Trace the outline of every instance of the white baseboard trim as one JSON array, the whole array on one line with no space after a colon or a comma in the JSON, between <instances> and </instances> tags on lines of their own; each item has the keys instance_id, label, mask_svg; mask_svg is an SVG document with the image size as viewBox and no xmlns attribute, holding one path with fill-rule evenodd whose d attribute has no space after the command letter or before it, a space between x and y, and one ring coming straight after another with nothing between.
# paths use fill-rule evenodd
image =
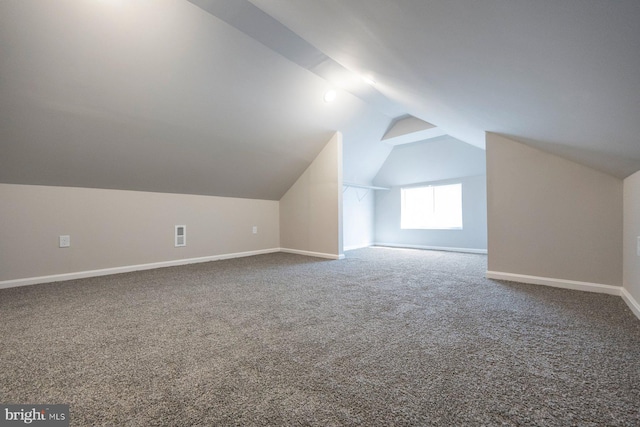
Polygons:
<instances>
[{"instance_id":1,"label":"white baseboard trim","mask_svg":"<svg viewBox=\"0 0 640 427\"><path fill-rule=\"evenodd\" d=\"M61 281L101 276L144 270L206 262L251 256L279 252L281 248L272 248L268 249L225 254L194 258L167 261L102 269L52 275L27 278L10 280L0 281L0 289Z\"/></svg>"},{"instance_id":2,"label":"white baseboard trim","mask_svg":"<svg viewBox=\"0 0 640 427\"><path fill-rule=\"evenodd\" d=\"M531 284L542 285L561 288L591 292L602 293L612 295L620 296L623 288L619 286L569 280L526 275L491 271L486 271L486 277L492 279L518 282Z\"/></svg>"},{"instance_id":3,"label":"white baseboard trim","mask_svg":"<svg viewBox=\"0 0 640 427\"><path fill-rule=\"evenodd\" d=\"M336 260L345 258L345 255L343 254L338 255L325 253L316 252L301 250L286 248L280 248L281 252L301 255L313 257L316 257Z\"/></svg>"},{"instance_id":4,"label":"white baseboard trim","mask_svg":"<svg viewBox=\"0 0 640 427\"><path fill-rule=\"evenodd\" d=\"M623 299L628 306L638 319L640 319L640 303L634 299L632 295L624 288L622 288L621 293L621 295Z\"/></svg>"},{"instance_id":5,"label":"white baseboard trim","mask_svg":"<svg viewBox=\"0 0 640 427\"><path fill-rule=\"evenodd\" d=\"M369 242L370 243L365 243L354 245L344 247L344 251L356 250L357 249L365 248L369 247L373 245L373 243Z\"/></svg>"},{"instance_id":6,"label":"white baseboard trim","mask_svg":"<svg viewBox=\"0 0 640 427\"><path fill-rule=\"evenodd\" d=\"M448 247L434 246L414 245L410 244L386 243L382 242L375 242L372 246L378 246L400 248L416 249L431 250L454 252L471 253L480 254L487 254L487 249L465 248Z\"/></svg>"}]
</instances>

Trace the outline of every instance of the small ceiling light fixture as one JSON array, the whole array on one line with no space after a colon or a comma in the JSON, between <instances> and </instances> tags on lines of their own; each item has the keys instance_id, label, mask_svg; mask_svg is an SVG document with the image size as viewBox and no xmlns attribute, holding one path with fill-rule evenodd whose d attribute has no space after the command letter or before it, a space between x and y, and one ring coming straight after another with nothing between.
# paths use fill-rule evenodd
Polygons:
<instances>
[{"instance_id":1,"label":"small ceiling light fixture","mask_svg":"<svg viewBox=\"0 0 640 427\"><path fill-rule=\"evenodd\" d=\"M325 93L323 99L325 103L330 103L334 101L336 99L337 93L335 90L331 89L326 92Z\"/></svg>"},{"instance_id":2,"label":"small ceiling light fixture","mask_svg":"<svg viewBox=\"0 0 640 427\"><path fill-rule=\"evenodd\" d=\"M363 76L362 79L366 84L372 85L372 86L376 84L376 82L373 78L372 76Z\"/></svg>"}]
</instances>

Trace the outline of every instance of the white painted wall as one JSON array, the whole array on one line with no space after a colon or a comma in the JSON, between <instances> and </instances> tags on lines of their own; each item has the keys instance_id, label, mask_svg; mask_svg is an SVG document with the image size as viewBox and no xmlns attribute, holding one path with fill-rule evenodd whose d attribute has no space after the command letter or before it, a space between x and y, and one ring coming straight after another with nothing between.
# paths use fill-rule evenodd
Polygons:
<instances>
[{"instance_id":1,"label":"white painted wall","mask_svg":"<svg viewBox=\"0 0 640 427\"><path fill-rule=\"evenodd\" d=\"M530 147L496 134L487 133L488 244L488 271L616 286L622 286L623 185L620 179L573 162Z\"/></svg>"},{"instance_id":2,"label":"white painted wall","mask_svg":"<svg viewBox=\"0 0 640 427\"><path fill-rule=\"evenodd\" d=\"M374 179L374 185L384 187L390 187L391 191L377 191L375 206L375 240L377 244L414 247L466 249L483 251L487 248L486 185L485 173L486 163L484 150L470 145L448 136L427 141L395 147ZM400 228L401 186L448 184L451 183L463 183L463 230L404 230Z\"/></svg>"},{"instance_id":3,"label":"white painted wall","mask_svg":"<svg viewBox=\"0 0 640 427\"><path fill-rule=\"evenodd\" d=\"M343 194L343 228L344 250L348 250L353 249L370 246L374 243L374 220L375 192L372 190L350 187L344 189Z\"/></svg>"},{"instance_id":4,"label":"white painted wall","mask_svg":"<svg viewBox=\"0 0 640 427\"><path fill-rule=\"evenodd\" d=\"M637 240L640 235L640 171L624 179L624 233L623 242L624 246L623 251L624 256L623 269L623 278L624 288L633 298L638 303L640 303L640 257L637 252Z\"/></svg>"},{"instance_id":5,"label":"white painted wall","mask_svg":"<svg viewBox=\"0 0 640 427\"><path fill-rule=\"evenodd\" d=\"M4 281L195 258L279 249L279 202L273 201L176 194L64 187L0 184L0 282ZM174 248L174 225L187 225L187 246ZM58 235L71 235L71 248L58 248ZM252 234L252 226L258 226L258 234Z\"/></svg>"},{"instance_id":6,"label":"white painted wall","mask_svg":"<svg viewBox=\"0 0 640 427\"><path fill-rule=\"evenodd\" d=\"M342 230L342 135L338 132L333 136L311 164L282 198L280 202L280 243L283 250L331 258L337 258L343 253Z\"/></svg>"}]
</instances>

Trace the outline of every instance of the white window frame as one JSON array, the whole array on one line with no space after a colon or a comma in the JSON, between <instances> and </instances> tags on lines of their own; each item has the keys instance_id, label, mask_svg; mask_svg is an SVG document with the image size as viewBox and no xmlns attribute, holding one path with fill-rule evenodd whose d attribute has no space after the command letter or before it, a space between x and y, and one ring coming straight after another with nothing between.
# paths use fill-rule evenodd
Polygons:
<instances>
[{"instance_id":1,"label":"white window frame","mask_svg":"<svg viewBox=\"0 0 640 427\"><path fill-rule=\"evenodd\" d=\"M414 186L401 188L401 229L450 230L463 230L463 207L462 182L445 184ZM445 187L457 187L454 191L459 192L459 200L453 201L455 210L459 207L459 211L455 213L455 218L451 219L451 214L446 211L448 209L438 210L438 189ZM413 196L414 198L419 196L420 191L428 198L425 203L432 206L416 206L417 201L408 199ZM412 209L406 205L411 203L418 212L414 212L413 215L407 210ZM442 194L440 199L446 196Z\"/></svg>"}]
</instances>

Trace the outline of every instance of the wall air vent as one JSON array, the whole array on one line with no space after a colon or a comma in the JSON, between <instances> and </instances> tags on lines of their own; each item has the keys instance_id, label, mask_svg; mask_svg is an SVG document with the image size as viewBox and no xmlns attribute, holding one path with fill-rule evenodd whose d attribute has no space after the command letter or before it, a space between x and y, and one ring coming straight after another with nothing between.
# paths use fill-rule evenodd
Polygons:
<instances>
[{"instance_id":1,"label":"wall air vent","mask_svg":"<svg viewBox=\"0 0 640 427\"><path fill-rule=\"evenodd\" d=\"M175 228L175 247L179 247L186 246L186 225L176 225Z\"/></svg>"}]
</instances>

